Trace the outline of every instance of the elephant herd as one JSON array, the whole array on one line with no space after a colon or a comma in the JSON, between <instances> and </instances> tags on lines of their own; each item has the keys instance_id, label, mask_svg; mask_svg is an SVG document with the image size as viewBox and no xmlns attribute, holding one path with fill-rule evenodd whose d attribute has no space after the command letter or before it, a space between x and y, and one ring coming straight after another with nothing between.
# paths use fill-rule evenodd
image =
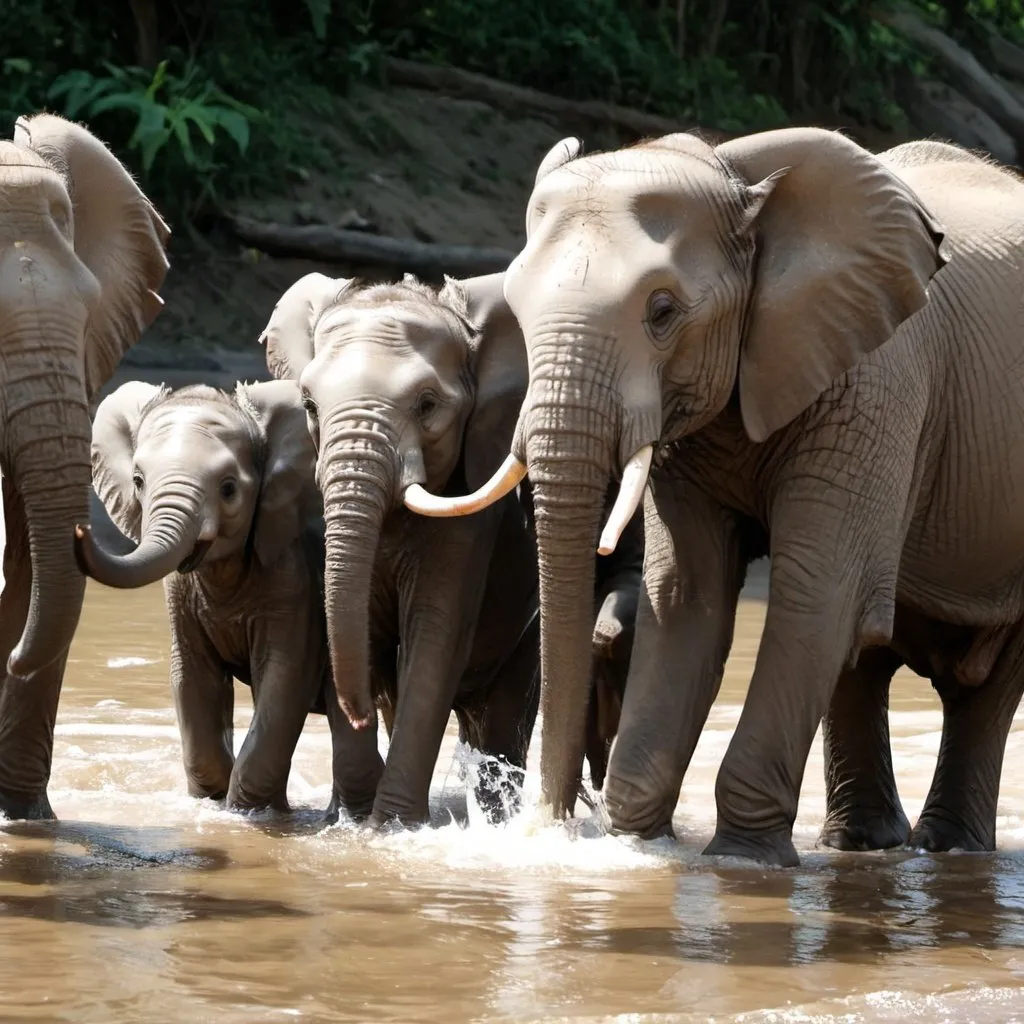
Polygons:
<instances>
[{"instance_id":1,"label":"elephant herd","mask_svg":"<svg viewBox=\"0 0 1024 1024\"><path fill-rule=\"evenodd\" d=\"M13 142L0 142L0 450L6 535L0 617L0 809L10 816L52 816L46 793L58 697L88 577L120 589L163 582L171 630L171 680L189 792L240 809L284 809L291 758L308 713L325 714L332 734L332 820L343 814L377 828L426 824L430 778L453 710L462 740L486 755L473 784L488 819L500 822L518 809L531 734L539 712L541 801L556 819L572 815L581 796L605 832L668 835L685 773L721 682L741 590L750 562L768 555L771 571L765 626L743 710L717 776L717 830L705 852L795 866L792 831L809 748L823 726L827 811L820 842L839 849L992 850L1006 737L1024 689L1024 181L991 160L941 142L912 142L874 155L839 133L806 127L768 131L713 146L684 133L585 156L577 138L561 140L541 161L526 211L527 243L504 273L429 286L411 277L383 285L307 274L281 295L260 338L273 380L224 390L125 383L92 409L99 390L160 309L169 229L120 164L86 129L49 114L19 120ZM888 721L889 682L902 665L931 680L944 708L942 738L931 790L913 828L904 813L893 774ZM233 679L251 686L255 713L236 759L232 734ZM386 760L378 753L378 712L390 737Z\"/></svg>"}]
</instances>

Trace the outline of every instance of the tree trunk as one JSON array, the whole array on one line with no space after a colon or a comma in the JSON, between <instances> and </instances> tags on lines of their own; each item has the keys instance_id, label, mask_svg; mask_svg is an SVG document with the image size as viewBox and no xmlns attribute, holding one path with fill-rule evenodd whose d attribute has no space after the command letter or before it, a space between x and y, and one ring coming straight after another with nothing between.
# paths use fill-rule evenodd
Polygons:
<instances>
[{"instance_id":1,"label":"tree trunk","mask_svg":"<svg viewBox=\"0 0 1024 1024\"><path fill-rule=\"evenodd\" d=\"M158 18L157 13L156 0L129 0L136 25L136 38L135 47L137 64L148 70L154 70L159 62Z\"/></svg>"}]
</instances>

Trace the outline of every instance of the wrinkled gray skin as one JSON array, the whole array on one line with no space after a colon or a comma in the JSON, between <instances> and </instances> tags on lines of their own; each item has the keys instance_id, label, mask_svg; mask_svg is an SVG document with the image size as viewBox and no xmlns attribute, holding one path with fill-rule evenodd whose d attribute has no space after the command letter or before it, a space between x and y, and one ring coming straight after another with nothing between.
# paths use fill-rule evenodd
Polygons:
<instances>
[{"instance_id":1,"label":"wrinkled gray skin","mask_svg":"<svg viewBox=\"0 0 1024 1024\"><path fill-rule=\"evenodd\" d=\"M592 636L590 697L587 712L584 752L593 791L600 791L604 784L612 742L617 733L631 656L637 607L642 580L644 548L643 514L639 511L633 515L613 553L597 556L595 572L594 626ZM520 493L533 536L536 537L531 487L527 478L520 485ZM582 785L577 794L593 810L595 805ZM605 508L610 510L615 493L609 493Z\"/></svg>"},{"instance_id":2,"label":"wrinkled gray skin","mask_svg":"<svg viewBox=\"0 0 1024 1024\"><path fill-rule=\"evenodd\" d=\"M291 381L238 385L234 395L198 384L174 391L139 382L127 382L102 401L95 417L92 450L94 486L115 524L138 545L129 552L114 549L95 533L81 530L76 544L83 571L107 586L133 588L163 579L171 632L171 686L179 723L188 791L192 796L225 799L232 810L287 809L286 788L292 756L308 711L331 685L322 598L323 528L320 498L314 480L315 455L297 386ZM232 737L233 677L252 687L254 714L236 760ZM327 709L334 734L344 719L331 694ZM346 753L336 745L335 767Z\"/></svg>"},{"instance_id":3,"label":"wrinkled gray skin","mask_svg":"<svg viewBox=\"0 0 1024 1024\"><path fill-rule=\"evenodd\" d=\"M717 831L706 852L795 865L791 833L809 746L824 717L828 814L822 841L841 848L874 849L908 842L932 850L992 850L1004 742L1024 684L1024 542L1019 511L1024 488L1024 389L1018 386L1024 302L1024 187L1016 177L961 150L937 143L911 143L876 157L834 132L793 128L736 139L714 149L690 135L671 136L621 151L578 158L575 139L559 144L544 161L527 211L528 243L506 273L505 296L524 330L532 377L512 450L528 464L536 511L542 600L542 792L557 815L571 810L585 719L594 550L606 485L645 444L660 447L645 498L645 576L620 727L604 791L611 828L647 836L669 832L683 776L719 686L747 563L771 550L771 580L765 628L745 705L717 778ZM887 720L888 681L901 662L931 678L943 701L943 737L932 789L911 832L893 780Z\"/></svg>"},{"instance_id":4,"label":"wrinkled gray skin","mask_svg":"<svg viewBox=\"0 0 1024 1024\"><path fill-rule=\"evenodd\" d=\"M168 228L116 158L85 129L50 114L18 119L13 141L0 141L0 456L5 523L4 586L0 604L0 811L12 818L45 818L54 816L46 793L52 758L53 731L68 650L79 620L86 584L73 559L72 529L90 518L89 407L96 394L163 305L157 294L166 276Z\"/></svg>"},{"instance_id":5,"label":"wrinkled gray skin","mask_svg":"<svg viewBox=\"0 0 1024 1024\"><path fill-rule=\"evenodd\" d=\"M334 679L340 704L352 721L350 770L337 784L346 812L375 826L427 823L429 783L449 716L454 707L463 741L498 760L485 764L476 794L489 817L496 821L517 805L538 699L538 617L535 549L515 492L476 517L432 520L410 513L401 500L411 482L462 489L482 482L509 443L528 374L520 335L502 300L500 277L448 283L440 295L415 281L369 287L313 273L299 280L280 299L263 336L272 374L300 381L318 454L317 477L324 499L326 526L325 602ZM380 709L391 740L385 766L378 754L375 704Z\"/></svg>"}]
</instances>

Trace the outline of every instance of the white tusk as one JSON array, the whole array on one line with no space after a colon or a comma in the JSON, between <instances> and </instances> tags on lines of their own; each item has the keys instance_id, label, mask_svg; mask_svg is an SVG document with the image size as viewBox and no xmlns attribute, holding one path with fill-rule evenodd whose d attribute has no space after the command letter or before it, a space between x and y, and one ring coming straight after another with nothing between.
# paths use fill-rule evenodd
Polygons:
<instances>
[{"instance_id":1,"label":"white tusk","mask_svg":"<svg viewBox=\"0 0 1024 1024\"><path fill-rule=\"evenodd\" d=\"M466 515L479 511L501 499L516 487L527 476L527 468L515 455L509 454L502 465L490 479L476 491L469 495L454 497L445 497L432 494L419 484L413 484L406 488L403 497L404 505L412 511L429 517L450 517Z\"/></svg>"},{"instance_id":2,"label":"white tusk","mask_svg":"<svg viewBox=\"0 0 1024 1024\"><path fill-rule=\"evenodd\" d=\"M638 450L629 460L624 468L618 494L600 539L598 550L599 555L607 555L613 552L622 534L642 500L653 456L653 445L646 445Z\"/></svg>"}]
</instances>

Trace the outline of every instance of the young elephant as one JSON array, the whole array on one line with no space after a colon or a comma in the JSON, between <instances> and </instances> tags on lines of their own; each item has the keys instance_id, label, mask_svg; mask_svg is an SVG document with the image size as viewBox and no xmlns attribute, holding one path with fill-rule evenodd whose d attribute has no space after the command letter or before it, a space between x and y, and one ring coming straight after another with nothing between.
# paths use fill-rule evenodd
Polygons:
<instances>
[{"instance_id":1,"label":"young elephant","mask_svg":"<svg viewBox=\"0 0 1024 1024\"><path fill-rule=\"evenodd\" d=\"M430 519L409 512L424 484L436 489L474 487L481 484L510 439L528 375L519 327L501 301L501 274L462 283L450 280L440 293L410 278L399 284L371 286L311 273L297 282L280 298L263 336L271 373L300 381L310 431L318 451L317 475L325 504L327 625L337 696L351 723L349 772L335 782L348 812L376 826L391 822L414 825L427 822L429 785L450 712L456 710L462 740L508 767L489 762L476 790L489 818L501 818L516 803L538 704L538 607L535 547L521 506L512 490L484 514L460 519ZM391 739L386 766L377 752L375 705L380 708Z\"/></svg>"},{"instance_id":2,"label":"young elephant","mask_svg":"<svg viewBox=\"0 0 1024 1024\"><path fill-rule=\"evenodd\" d=\"M87 527L76 530L76 548L82 570L105 585L127 588L141 587L163 578L171 629L171 682L182 739L183 759L190 795L223 799L233 809L287 808L286 788L292 755L307 714L330 677L322 599L323 531L320 500L314 479L314 455L297 386L287 381L239 385L233 395L203 385L172 390L139 382L125 383L98 406L93 429L92 458L95 489L116 525L139 545L129 553L110 551ZM232 743L233 677L252 687L255 713L236 761ZM333 699L327 702L329 716L340 718Z\"/></svg>"}]
</instances>

